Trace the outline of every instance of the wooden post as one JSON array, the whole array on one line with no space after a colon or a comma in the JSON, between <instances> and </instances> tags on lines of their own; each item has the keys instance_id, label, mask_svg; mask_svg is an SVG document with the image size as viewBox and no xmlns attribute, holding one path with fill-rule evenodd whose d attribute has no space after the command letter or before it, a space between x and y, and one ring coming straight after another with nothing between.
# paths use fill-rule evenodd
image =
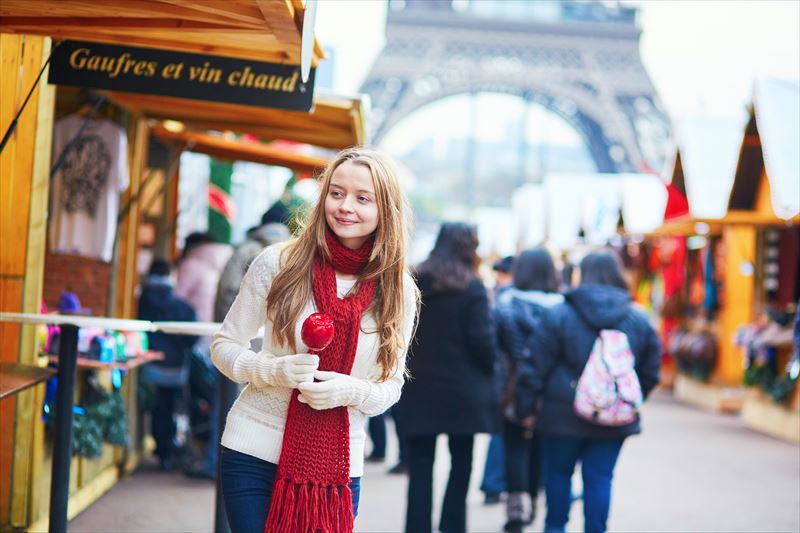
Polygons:
<instances>
[{"instance_id":1,"label":"wooden post","mask_svg":"<svg viewBox=\"0 0 800 533\"><path fill-rule=\"evenodd\" d=\"M114 281L112 282L114 311L113 316L120 318L134 318L136 313L135 290L138 280L137 264L138 238L138 229L140 221L141 206L137 196L147 167L148 129L145 118L138 117L132 120L128 130L129 148L129 162L130 186L122 195L121 206L130 206L118 229Z\"/></svg>"},{"instance_id":2,"label":"wooden post","mask_svg":"<svg viewBox=\"0 0 800 533\"><path fill-rule=\"evenodd\" d=\"M752 322L754 313L756 242L756 228L748 225L730 225L724 227L722 237L725 250L724 298L719 315L720 330L719 347L719 358L713 382L729 386L742 386L744 355L742 348L734 345L734 335L739 327Z\"/></svg>"},{"instance_id":3,"label":"wooden post","mask_svg":"<svg viewBox=\"0 0 800 533\"><path fill-rule=\"evenodd\" d=\"M0 311L38 312L42 293L54 95L54 87L47 85L45 73L19 117L17 128L0 156L0 254ZM34 432L39 402L36 387L12 399L4 400L0 416L0 526L24 527L28 525L35 466L38 458ZM50 38L36 36L0 34L0 70L3 74L0 86L0 135L5 132L34 83L50 51ZM5 324L0 326L0 358L36 364L35 327Z\"/></svg>"}]
</instances>

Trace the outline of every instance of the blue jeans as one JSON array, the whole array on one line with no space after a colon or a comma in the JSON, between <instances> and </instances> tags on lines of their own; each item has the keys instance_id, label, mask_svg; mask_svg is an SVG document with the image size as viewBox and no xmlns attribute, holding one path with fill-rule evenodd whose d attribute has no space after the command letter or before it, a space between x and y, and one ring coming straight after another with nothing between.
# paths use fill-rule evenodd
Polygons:
<instances>
[{"instance_id":1,"label":"blue jeans","mask_svg":"<svg viewBox=\"0 0 800 533\"><path fill-rule=\"evenodd\" d=\"M231 533L263 533L271 499L277 465L221 446L221 484L225 506ZM360 478L352 478L349 486L352 492L353 513L357 516L360 488Z\"/></svg>"},{"instance_id":2,"label":"blue jeans","mask_svg":"<svg viewBox=\"0 0 800 533\"><path fill-rule=\"evenodd\" d=\"M479 489L485 493L499 494L506 491L505 452L505 444L502 434L492 434L488 448L482 482Z\"/></svg>"},{"instance_id":3,"label":"blue jeans","mask_svg":"<svg viewBox=\"0 0 800 533\"><path fill-rule=\"evenodd\" d=\"M547 514L545 522L545 533L564 533L568 519L571 502L571 478L577 461L580 460L584 487L583 492L585 525L584 529L586 533L602 533L606 531L606 524L609 512L613 471L624 439L583 439L575 437L543 437L543 447L546 476L545 486L547 505Z\"/></svg>"}]
</instances>

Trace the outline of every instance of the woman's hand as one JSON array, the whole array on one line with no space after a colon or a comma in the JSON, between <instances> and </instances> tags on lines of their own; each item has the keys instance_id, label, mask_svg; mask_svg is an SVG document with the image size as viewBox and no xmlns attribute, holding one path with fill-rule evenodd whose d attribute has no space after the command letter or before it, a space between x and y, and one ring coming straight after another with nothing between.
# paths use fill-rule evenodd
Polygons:
<instances>
[{"instance_id":1,"label":"woman's hand","mask_svg":"<svg viewBox=\"0 0 800 533\"><path fill-rule=\"evenodd\" d=\"M300 384L313 381L314 375L317 369L319 362L319 356L312 354L297 354L273 358L273 364L259 372L258 378L262 383L275 386L291 388L297 388Z\"/></svg>"},{"instance_id":2,"label":"woman's hand","mask_svg":"<svg viewBox=\"0 0 800 533\"><path fill-rule=\"evenodd\" d=\"M317 410L331 409L342 406L360 406L370 393L370 384L364 380L340 373L325 371L318 371L312 376L320 381L302 383L297 386L300 392L297 400Z\"/></svg>"}]
</instances>

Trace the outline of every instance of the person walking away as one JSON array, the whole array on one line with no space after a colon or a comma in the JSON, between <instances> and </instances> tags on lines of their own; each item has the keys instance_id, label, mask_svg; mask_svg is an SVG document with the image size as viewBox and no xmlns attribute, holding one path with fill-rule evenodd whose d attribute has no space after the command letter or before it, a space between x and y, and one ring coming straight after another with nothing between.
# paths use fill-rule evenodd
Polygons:
<instances>
[{"instance_id":1,"label":"person walking away","mask_svg":"<svg viewBox=\"0 0 800 533\"><path fill-rule=\"evenodd\" d=\"M171 335L152 331L148 334L148 344L150 349L164 354L164 360L145 365L142 370L141 378L144 384L155 387L155 404L151 413L151 431L156 444L155 453L159 460L159 465L162 470L170 470L173 466L176 430L175 414L188 379L188 368L190 353L198 337L186 335ZM171 275L171 265L163 259L155 259L150 266L147 276L143 279L137 314L137 319L155 321L196 321L195 310L186 302L174 295Z\"/></svg>"},{"instance_id":2,"label":"person walking away","mask_svg":"<svg viewBox=\"0 0 800 533\"><path fill-rule=\"evenodd\" d=\"M502 433L492 434L487 451L483 475L480 489L484 494L484 505L490 505L500 503L502 493L506 492L507 485L505 471L505 464L506 460L504 439ZM491 303L495 306L499 295L509 289L513 285L512 269L514 256L507 256L495 262L492 268L495 276L495 284L492 291ZM503 363L498 359L495 373L498 398L505 385L502 381L503 373L499 367Z\"/></svg>"},{"instance_id":3,"label":"person walking away","mask_svg":"<svg viewBox=\"0 0 800 533\"><path fill-rule=\"evenodd\" d=\"M409 359L409 369L412 377L396 409L402 432L406 438L409 467L409 477L405 531L412 533L432 532L432 479L437 435L447 435L451 458L451 468L438 529L445 533L467 532L466 499L471 474L474 434L479 433L495 433L498 426L498 405L493 382L496 353L496 339L486 290L476 273L479 261L476 251L478 244L476 227L462 223L444 223L441 228L430 256L418 267L417 272L422 301L419 323Z\"/></svg>"},{"instance_id":4,"label":"person walking away","mask_svg":"<svg viewBox=\"0 0 800 533\"><path fill-rule=\"evenodd\" d=\"M214 321L214 307L217 289L222 271L234 251L230 245L216 242L212 236L206 233L193 233L186 238L181 258L178 263L177 274L176 294L191 304L196 309L198 321L209 322ZM185 473L191 477L215 479L217 470L217 447L211 444L218 440L217 429L219 413L216 398L203 398L208 404L209 422L208 443L202 448L201 457L190 460L185 468ZM211 363L209 347L211 342L211 336L201 336L196 347L195 364L196 375L205 376L202 380L190 375L194 383L201 382L214 390L219 376ZM198 395L198 388L194 387L190 389L193 401L206 395ZM193 427L193 433L197 433L197 427Z\"/></svg>"},{"instance_id":5,"label":"person walking away","mask_svg":"<svg viewBox=\"0 0 800 533\"><path fill-rule=\"evenodd\" d=\"M363 468L367 418L383 412L398 400L404 380L406 350L412 334L419 295L405 265L409 211L392 162L382 153L357 146L340 152L321 175L320 197L296 239L269 247L251 263L240 290L211 345L213 362L232 381L247 384L228 414L222 441L220 476L226 511L232 533L246 533L310 531L351 532L357 512ZM312 355L301 337L301 326L314 311L330 316L335 331L331 344ZM250 349L250 341L263 326L265 339L259 354Z\"/></svg>"},{"instance_id":6,"label":"person walking away","mask_svg":"<svg viewBox=\"0 0 800 533\"><path fill-rule=\"evenodd\" d=\"M233 251L230 245L217 242L209 234L195 233L187 236L183 252L177 268L177 283L175 287L175 294L189 303L195 308L199 322L212 322L214 318L214 307L217 290L221 274Z\"/></svg>"},{"instance_id":7,"label":"person walking away","mask_svg":"<svg viewBox=\"0 0 800 533\"><path fill-rule=\"evenodd\" d=\"M575 401L584 399L582 384L602 374L602 369L613 363L620 376L610 382L594 381L596 385L610 386L610 393L617 400L623 399L614 393L639 385L642 399L646 397L659 381L661 348L658 336L644 313L633 305L618 259L608 251L589 253L579 264L579 286L565 295L566 301L543 314L540 326L534 333L530 345L531 357L524 361L517 385L516 414L521 421L533 414L537 430L542 434L546 477L545 488L547 507L545 532L564 532L567 523L571 501L571 478L577 462L581 463L585 528L586 533L605 532L609 512L613 471L625 438L641 432L638 414L622 401L614 401L613 406L625 405L617 413L631 414L628 422L606 419L607 412L603 406L598 406L591 421L577 414L577 408L584 406ZM614 348L616 353L607 351L605 347ZM576 399L576 389L582 392ZM593 353L592 365L588 364Z\"/></svg>"},{"instance_id":8,"label":"person walking away","mask_svg":"<svg viewBox=\"0 0 800 533\"><path fill-rule=\"evenodd\" d=\"M517 391L516 382L520 367L526 359L535 358L536 354L531 352L527 341L539 327L542 314L548 309L563 302L563 296L557 292L558 284L554 263L548 251L542 247L523 251L513 264L513 285L499 296L495 311L504 382L501 404L503 408L503 433L506 455L505 468L508 490L505 531L521 533L525 525L534 522L542 469L540 432L533 427L530 420L524 421L516 418L513 407Z\"/></svg>"}]
</instances>

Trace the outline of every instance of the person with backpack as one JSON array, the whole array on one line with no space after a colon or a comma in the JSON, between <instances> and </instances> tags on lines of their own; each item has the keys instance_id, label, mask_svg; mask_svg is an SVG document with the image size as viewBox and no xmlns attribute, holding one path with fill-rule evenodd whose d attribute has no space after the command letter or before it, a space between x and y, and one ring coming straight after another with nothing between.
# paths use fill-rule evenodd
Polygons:
<instances>
[{"instance_id":1,"label":"person with backpack","mask_svg":"<svg viewBox=\"0 0 800 533\"><path fill-rule=\"evenodd\" d=\"M525 525L531 523L535 517L537 499L541 477L541 436L539 431L516 417L512 408L516 392L516 384L519 368L526 359L537 356L529 350L527 341L539 327L541 317L545 310L563 302L563 296L557 292L558 284L554 263L548 251L542 247L523 251L513 263L512 274L512 285L498 296L495 313L500 351L502 359L501 372L502 377L503 435L505 446L505 475L507 482L506 518L505 531L521 533Z\"/></svg>"},{"instance_id":2,"label":"person with backpack","mask_svg":"<svg viewBox=\"0 0 800 533\"><path fill-rule=\"evenodd\" d=\"M515 414L521 420L534 416L536 429L541 435L546 476L545 487L547 506L545 532L564 532L567 524L571 502L571 479L576 463L580 461L583 481L584 529L587 533L604 533L609 512L613 471L625 438L641 432L637 407L659 382L661 347L658 337L645 314L633 305L618 259L609 252L602 251L588 254L579 265L580 286L565 295L565 302L542 314L539 326L527 342L531 357L524 360L517 383Z\"/></svg>"}]
</instances>

